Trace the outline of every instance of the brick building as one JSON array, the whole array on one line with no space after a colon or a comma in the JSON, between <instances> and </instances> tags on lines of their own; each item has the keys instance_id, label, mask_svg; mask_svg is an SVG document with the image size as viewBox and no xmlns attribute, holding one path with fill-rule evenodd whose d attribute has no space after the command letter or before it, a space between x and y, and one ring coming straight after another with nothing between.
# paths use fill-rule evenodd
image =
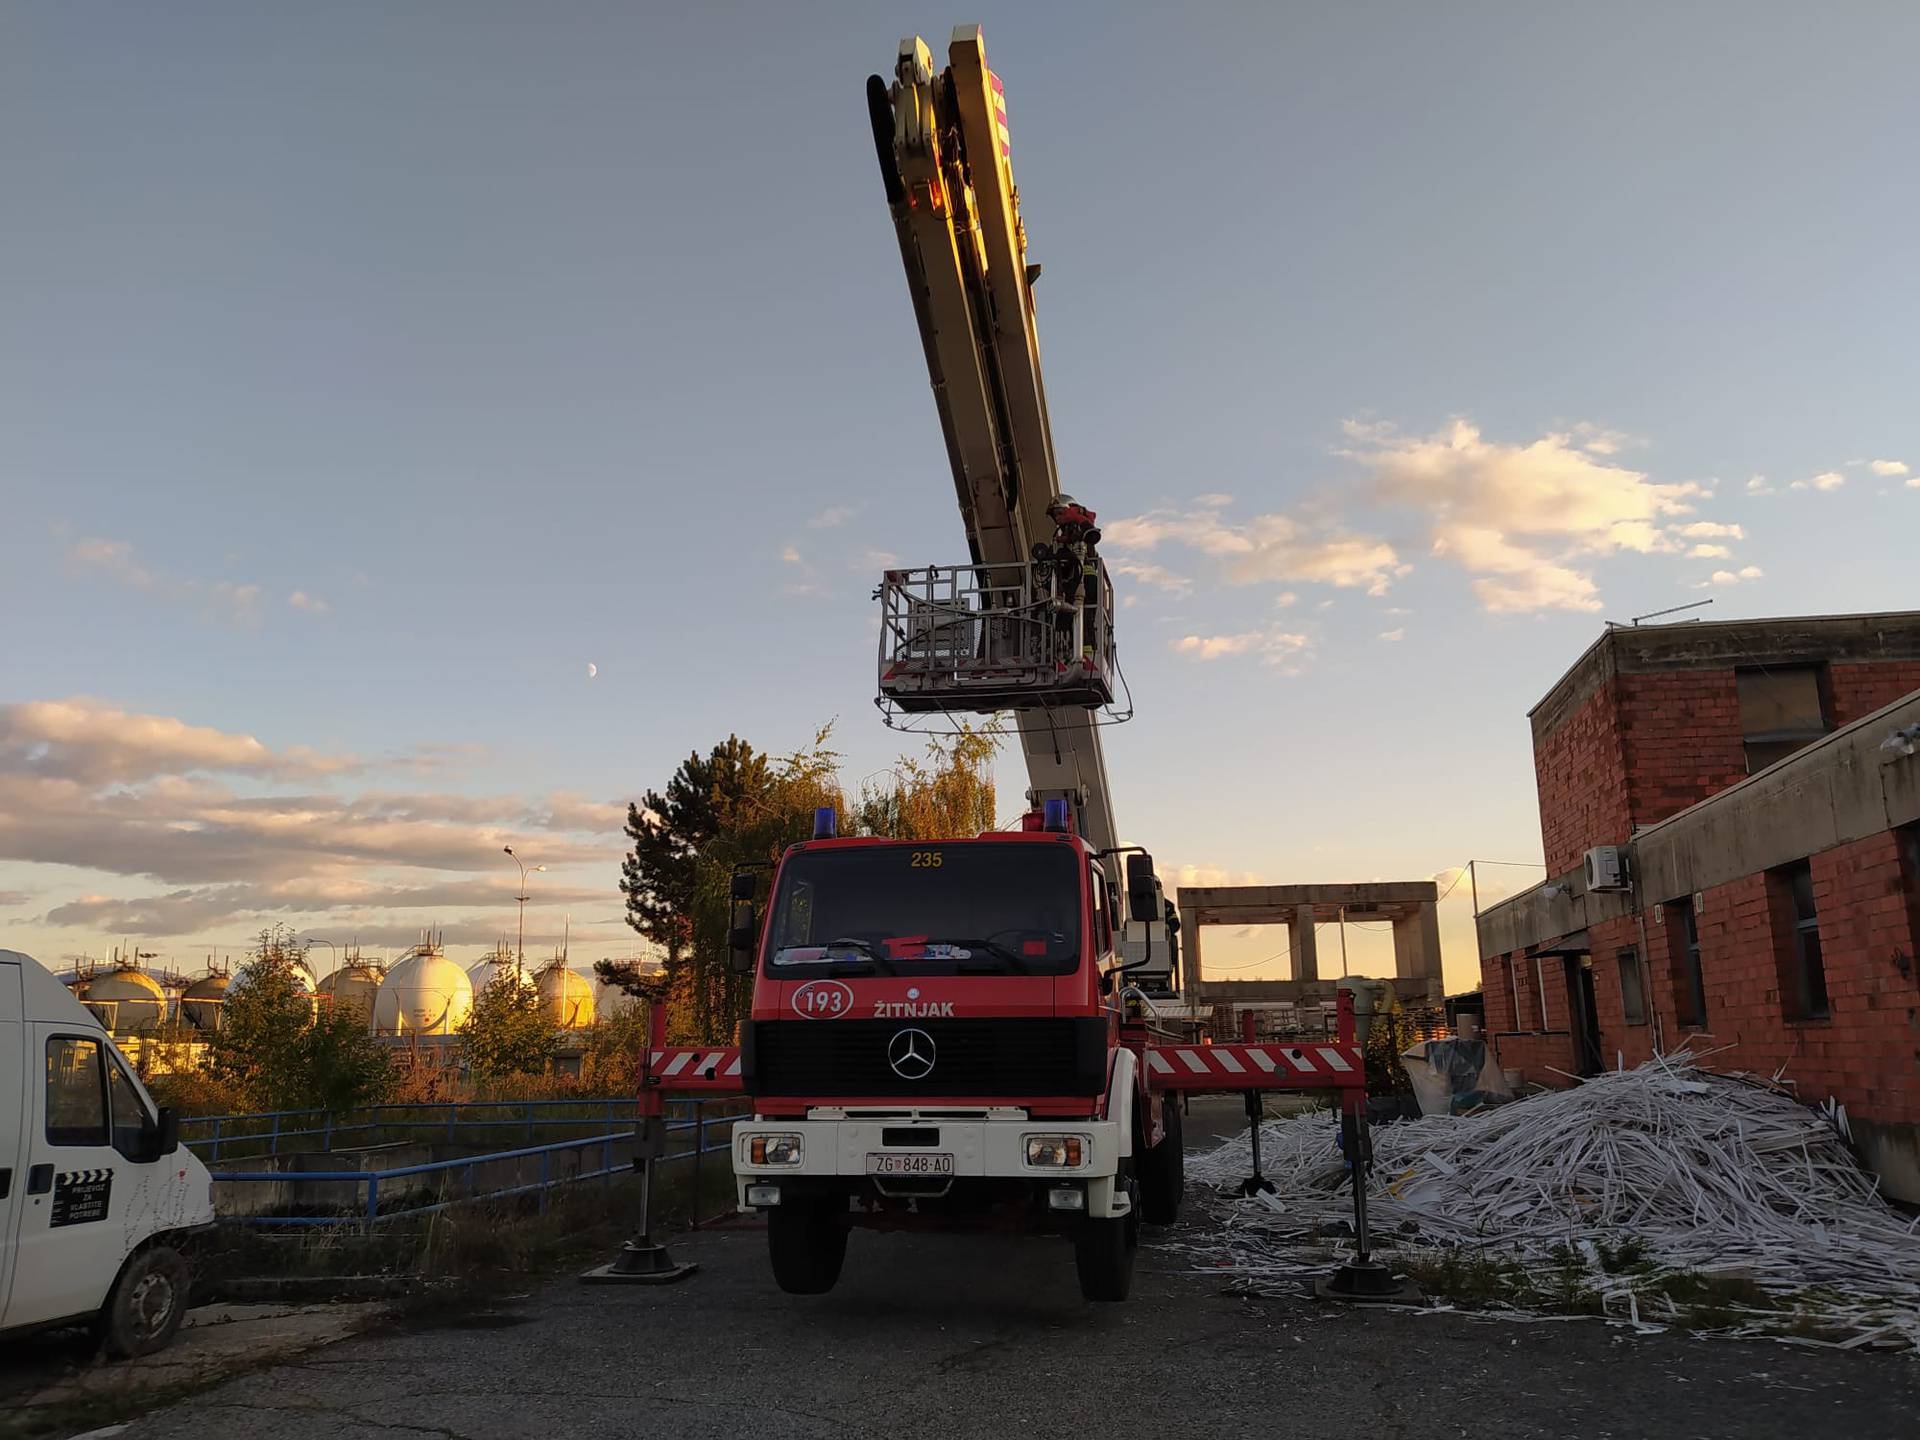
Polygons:
<instances>
[{"instance_id":1,"label":"brick building","mask_svg":"<svg viewBox=\"0 0 1920 1440\"><path fill-rule=\"evenodd\" d=\"M1837 1099L1890 1192L1920 1202L1920 755L1920 612L1608 629L1530 713L1548 882L1486 910L1477 918L1487 1027L1503 1064L1543 1083L1683 1047L1727 1047L1710 1064L1786 1075L1809 1100ZM1616 888L1588 887L1586 852L1597 846L1622 846L1625 876Z\"/></svg>"}]
</instances>

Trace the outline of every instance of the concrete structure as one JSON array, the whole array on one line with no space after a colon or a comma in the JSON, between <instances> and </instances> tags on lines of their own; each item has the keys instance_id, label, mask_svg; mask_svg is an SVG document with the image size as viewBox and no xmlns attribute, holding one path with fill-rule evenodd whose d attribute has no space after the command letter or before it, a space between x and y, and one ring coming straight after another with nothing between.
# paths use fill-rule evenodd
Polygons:
<instances>
[{"instance_id":1,"label":"concrete structure","mask_svg":"<svg viewBox=\"0 0 1920 1440\"><path fill-rule=\"evenodd\" d=\"M1187 887L1178 891L1185 997L1197 1014L1207 1005L1255 1006L1281 1004L1304 1006L1335 999L1338 975L1322 978L1315 927L1344 919L1364 923L1391 922L1395 956L1394 991L1405 1005L1439 1005L1444 999L1437 914L1437 887L1433 881L1267 886ZM1282 924L1289 926L1289 978L1278 981L1207 981L1204 976L1202 927L1209 925L1245 925Z\"/></svg>"},{"instance_id":2,"label":"concrete structure","mask_svg":"<svg viewBox=\"0 0 1920 1440\"><path fill-rule=\"evenodd\" d=\"M1609 631L1532 712L1549 882L1487 910L1477 920L1487 1024L1502 1063L1541 1083L1683 1047L1729 1046L1712 1064L1764 1073L1782 1070L1806 1098L1845 1104L1856 1136L1891 1193L1920 1201L1920 783L1912 741L1920 726L1920 613ZM1623 845L1627 871L1624 889L1590 889L1583 856L1590 845Z\"/></svg>"}]
</instances>

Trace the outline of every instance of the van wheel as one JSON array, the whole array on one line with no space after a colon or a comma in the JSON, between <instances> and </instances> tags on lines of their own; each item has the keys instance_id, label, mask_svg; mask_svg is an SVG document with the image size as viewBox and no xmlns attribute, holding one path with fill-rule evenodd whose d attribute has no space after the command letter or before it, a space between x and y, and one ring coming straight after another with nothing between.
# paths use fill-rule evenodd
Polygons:
<instances>
[{"instance_id":1,"label":"van wheel","mask_svg":"<svg viewBox=\"0 0 1920 1440\"><path fill-rule=\"evenodd\" d=\"M1075 1261L1081 1292L1086 1300L1098 1302L1123 1302L1130 1292L1141 1206L1138 1189L1129 1173L1124 1168L1119 1178L1132 1195L1133 1205L1129 1215L1111 1218L1090 1218L1083 1220L1075 1235Z\"/></svg>"},{"instance_id":2,"label":"van wheel","mask_svg":"<svg viewBox=\"0 0 1920 1440\"><path fill-rule=\"evenodd\" d=\"M1181 1109L1172 1094L1162 1097L1163 1136L1160 1144L1146 1151L1140 1169L1142 1217L1147 1224L1168 1225L1177 1221L1184 1185L1184 1147Z\"/></svg>"},{"instance_id":3,"label":"van wheel","mask_svg":"<svg viewBox=\"0 0 1920 1440\"><path fill-rule=\"evenodd\" d=\"M830 1204L816 1202L808 1204L782 1205L767 1211L769 1254L776 1283L782 1291L792 1294L821 1294L832 1290L842 1270L848 1241L849 1225Z\"/></svg>"},{"instance_id":4,"label":"van wheel","mask_svg":"<svg viewBox=\"0 0 1920 1440\"><path fill-rule=\"evenodd\" d=\"M180 1325L189 1301L190 1281L187 1265L176 1251L157 1245L137 1253L123 1267L95 1323L96 1336L108 1354L121 1359L145 1355L163 1348L173 1337Z\"/></svg>"}]
</instances>

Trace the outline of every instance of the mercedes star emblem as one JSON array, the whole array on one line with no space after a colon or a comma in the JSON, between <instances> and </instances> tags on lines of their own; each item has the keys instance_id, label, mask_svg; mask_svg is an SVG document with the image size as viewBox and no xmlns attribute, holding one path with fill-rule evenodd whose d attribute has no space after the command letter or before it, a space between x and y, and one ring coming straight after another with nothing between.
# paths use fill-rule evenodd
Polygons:
<instances>
[{"instance_id":1,"label":"mercedes star emblem","mask_svg":"<svg viewBox=\"0 0 1920 1440\"><path fill-rule=\"evenodd\" d=\"M887 1057L892 1070L904 1080L915 1081L923 1079L932 1072L935 1062L935 1046L932 1037L918 1027L897 1031L887 1046Z\"/></svg>"}]
</instances>

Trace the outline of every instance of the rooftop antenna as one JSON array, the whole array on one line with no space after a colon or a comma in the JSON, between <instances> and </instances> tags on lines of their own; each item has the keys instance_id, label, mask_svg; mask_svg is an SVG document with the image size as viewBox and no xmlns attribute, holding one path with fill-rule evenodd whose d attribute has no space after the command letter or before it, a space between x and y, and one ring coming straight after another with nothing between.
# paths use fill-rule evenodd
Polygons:
<instances>
[{"instance_id":1,"label":"rooftop antenna","mask_svg":"<svg viewBox=\"0 0 1920 1440\"><path fill-rule=\"evenodd\" d=\"M1708 606L1714 603L1712 597L1699 601L1646 613L1632 618L1631 625L1637 628L1642 621Z\"/></svg>"}]
</instances>

